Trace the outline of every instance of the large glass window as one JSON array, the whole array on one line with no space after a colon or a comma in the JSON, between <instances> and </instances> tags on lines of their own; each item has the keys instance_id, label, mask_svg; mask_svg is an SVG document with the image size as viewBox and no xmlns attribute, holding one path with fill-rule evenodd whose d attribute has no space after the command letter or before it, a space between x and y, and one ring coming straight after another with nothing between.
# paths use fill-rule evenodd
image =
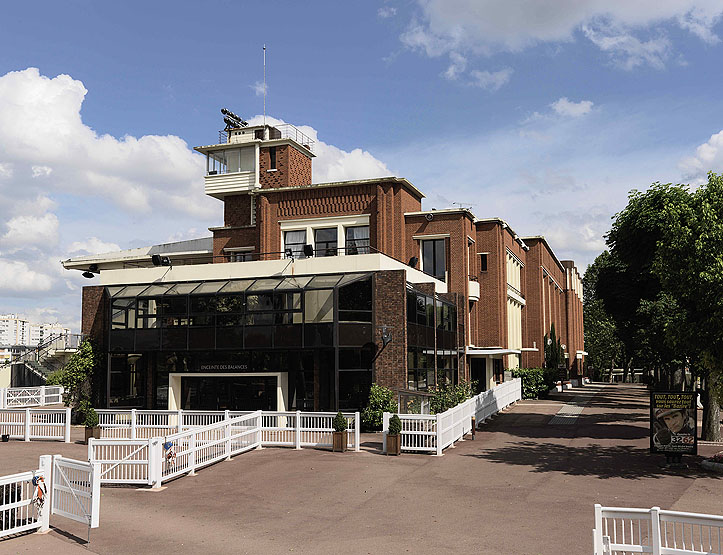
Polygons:
<instances>
[{"instance_id":1,"label":"large glass window","mask_svg":"<svg viewBox=\"0 0 723 555\"><path fill-rule=\"evenodd\" d=\"M207 169L209 175L254 171L255 169L255 148L250 147L235 149L226 149L209 152L207 156Z\"/></svg>"},{"instance_id":2,"label":"large glass window","mask_svg":"<svg viewBox=\"0 0 723 555\"><path fill-rule=\"evenodd\" d=\"M369 226L354 226L345 228L346 238L345 250L347 255L368 254L370 251Z\"/></svg>"},{"instance_id":3,"label":"large glass window","mask_svg":"<svg viewBox=\"0 0 723 555\"><path fill-rule=\"evenodd\" d=\"M433 276L438 279L445 281L446 275L445 239L422 240L422 270L426 273Z\"/></svg>"},{"instance_id":4,"label":"large glass window","mask_svg":"<svg viewBox=\"0 0 723 555\"><path fill-rule=\"evenodd\" d=\"M294 231L286 231L284 234L284 249L286 257L304 258L303 248L306 243L306 230L296 230Z\"/></svg>"},{"instance_id":5,"label":"large glass window","mask_svg":"<svg viewBox=\"0 0 723 555\"><path fill-rule=\"evenodd\" d=\"M315 256L337 256L337 228L323 228L314 230L315 238Z\"/></svg>"}]
</instances>

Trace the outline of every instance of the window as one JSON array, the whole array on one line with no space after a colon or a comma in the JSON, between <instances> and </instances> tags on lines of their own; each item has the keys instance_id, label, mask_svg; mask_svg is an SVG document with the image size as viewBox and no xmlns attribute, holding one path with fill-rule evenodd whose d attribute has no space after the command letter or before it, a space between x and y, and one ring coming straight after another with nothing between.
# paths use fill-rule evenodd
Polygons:
<instances>
[{"instance_id":1,"label":"window","mask_svg":"<svg viewBox=\"0 0 723 555\"><path fill-rule=\"evenodd\" d=\"M446 278L445 240L445 239L422 240L422 270L426 273L445 282Z\"/></svg>"},{"instance_id":2,"label":"window","mask_svg":"<svg viewBox=\"0 0 723 555\"><path fill-rule=\"evenodd\" d=\"M480 270L484 272L486 272L488 268L488 253L480 253Z\"/></svg>"},{"instance_id":3,"label":"window","mask_svg":"<svg viewBox=\"0 0 723 555\"><path fill-rule=\"evenodd\" d=\"M225 250L225 256L228 262L245 262L253 260L254 254L251 250Z\"/></svg>"},{"instance_id":4,"label":"window","mask_svg":"<svg viewBox=\"0 0 723 555\"><path fill-rule=\"evenodd\" d=\"M284 234L284 248L286 257L304 258L303 248L306 243L306 230L299 230L297 231L286 231ZM289 249L291 252L291 256L289 256Z\"/></svg>"},{"instance_id":5,"label":"window","mask_svg":"<svg viewBox=\"0 0 723 555\"><path fill-rule=\"evenodd\" d=\"M323 228L314 230L315 238L315 256L336 256L337 252L337 228Z\"/></svg>"},{"instance_id":6,"label":"window","mask_svg":"<svg viewBox=\"0 0 723 555\"><path fill-rule=\"evenodd\" d=\"M345 250L347 255L363 254L367 254L370 252L369 231L369 226L354 226L345 228L346 238Z\"/></svg>"},{"instance_id":7,"label":"window","mask_svg":"<svg viewBox=\"0 0 723 555\"><path fill-rule=\"evenodd\" d=\"M276 147L273 146L269 148L269 154L270 160L269 169L273 169L273 170L277 169L276 162Z\"/></svg>"},{"instance_id":8,"label":"window","mask_svg":"<svg viewBox=\"0 0 723 555\"><path fill-rule=\"evenodd\" d=\"M254 171L255 167L255 148L227 149L209 152L207 155L207 172L210 175Z\"/></svg>"}]
</instances>

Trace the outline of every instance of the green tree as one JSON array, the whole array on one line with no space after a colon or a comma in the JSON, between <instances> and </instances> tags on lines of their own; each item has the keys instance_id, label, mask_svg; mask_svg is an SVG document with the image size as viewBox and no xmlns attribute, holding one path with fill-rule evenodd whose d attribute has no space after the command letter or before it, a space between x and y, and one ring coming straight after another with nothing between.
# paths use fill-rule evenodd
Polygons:
<instances>
[{"instance_id":1,"label":"green tree","mask_svg":"<svg viewBox=\"0 0 723 555\"><path fill-rule=\"evenodd\" d=\"M624 347L618 336L618 331L614 320L606 310L603 300L599 298L597 287L600 271L609 261L611 254L607 251L603 251L587 269L582 279L583 289L583 314L585 347L588 352L586 363L594 371L594 379L603 380L607 369L613 369L616 363L621 363L623 359Z\"/></svg>"},{"instance_id":2,"label":"green tree","mask_svg":"<svg viewBox=\"0 0 723 555\"><path fill-rule=\"evenodd\" d=\"M46 381L47 385L61 385L64 389L64 405L76 408L89 406L93 390L93 376L99 365L98 350L90 339L86 339L79 345L78 349L70 358L67 364L61 369L49 375Z\"/></svg>"},{"instance_id":3,"label":"green tree","mask_svg":"<svg viewBox=\"0 0 723 555\"><path fill-rule=\"evenodd\" d=\"M684 310L685 323L677 330L680 342L686 344L702 369L704 388L703 402L705 408L703 438L712 441L720 441L720 403L723 398L720 391L723 387L723 176L710 173L706 184L686 196L685 201L673 202L671 198L662 208L666 224L658 244L654 267L656 276Z\"/></svg>"},{"instance_id":4,"label":"green tree","mask_svg":"<svg viewBox=\"0 0 723 555\"><path fill-rule=\"evenodd\" d=\"M544 336L544 346L545 368L557 372L560 366L564 361L564 352L560 341L556 334L554 322L553 322L550 329L550 333Z\"/></svg>"}]
</instances>

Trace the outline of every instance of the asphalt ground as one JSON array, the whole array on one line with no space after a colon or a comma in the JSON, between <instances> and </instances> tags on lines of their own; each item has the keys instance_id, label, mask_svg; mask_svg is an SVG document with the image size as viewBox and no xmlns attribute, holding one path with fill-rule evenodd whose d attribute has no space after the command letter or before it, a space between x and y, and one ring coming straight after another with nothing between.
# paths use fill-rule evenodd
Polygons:
<instances>
[{"instance_id":1,"label":"asphalt ground","mask_svg":"<svg viewBox=\"0 0 723 555\"><path fill-rule=\"evenodd\" d=\"M379 436L364 434L362 453L268 448L249 452L169 483L161 492L129 487L102 487L100 528L93 530L86 546L87 527L54 515L50 534L29 534L0 541L0 553L205 553L415 553L572 554L592 552L593 505L661 508L723 515L723 476L704 471L692 457L686 470L661 469L662 456L648 454L648 391L638 385L596 385L556 395L553 399L520 402L484 424L474 440L468 439L445 451L443 457L409 454L391 458L380 454ZM55 453L86 460L86 445L16 441L0 445L0 475L36 468L38 455ZM572 397L596 393L573 425L549 425L550 418ZM701 456L723 450L723 445L699 445ZM72 436L79 439L83 429L75 429Z\"/></svg>"}]
</instances>

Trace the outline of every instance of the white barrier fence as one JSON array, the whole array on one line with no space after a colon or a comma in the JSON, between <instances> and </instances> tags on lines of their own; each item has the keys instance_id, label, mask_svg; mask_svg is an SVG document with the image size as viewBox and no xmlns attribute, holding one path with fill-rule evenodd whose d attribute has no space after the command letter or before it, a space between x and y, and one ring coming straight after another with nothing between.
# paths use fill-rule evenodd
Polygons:
<instances>
[{"instance_id":1,"label":"white barrier fence","mask_svg":"<svg viewBox=\"0 0 723 555\"><path fill-rule=\"evenodd\" d=\"M472 428L472 416L479 423L492 416L506 407L521 399L521 379L517 378L484 392L442 413L431 415L398 414L402 424L401 439L401 450L416 452L433 452L437 455L442 455L443 450L464 437ZM386 453L386 439L391 413L384 412L383 417L384 449Z\"/></svg>"},{"instance_id":2,"label":"white barrier fence","mask_svg":"<svg viewBox=\"0 0 723 555\"><path fill-rule=\"evenodd\" d=\"M66 458L56 454L53 458L53 474L50 499L52 509L50 514L56 514L85 524L92 528L97 528L99 524L100 504L100 490L99 469L98 464Z\"/></svg>"},{"instance_id":3,"label":"white barrier fence","mask_svg":"<svg viewBox=\"0 0 723 555\"><path fill-rule=\"evenodd\" d=\"M316 447L332 447L333 413L284 412L274 411L233 412L110 410L98 410L102 439L89 439L88 459L100 465L100 482L104 484L142 484L160 487L161 483L186 473L192 474L200 468L254 448L263 446ZM343 413L348 425L347 448L360 451L360 413Z\"/></svg>"},{"instance_id":4,"label":"white barrier fence","mask_svg":"<svg viewBox=\"0 0 723 555\"><path fill-rule=\"evenodd\" d=\"M49 531L49 523L50 507L46 504L39 509L39 503L35 501L37 488L33 483L33 477L42 478L49 483L51 474L52 456L40 456L39 470L0 477L0 538L10 535L33 530Z\"/></svg>"},{"instance_id":5,"label":"white barrier fence","mask_svg":"<svg viewBox=\"0 0 723 555\"><path fill-rule=\"evenodd\" d=\"M37 387L0 388L0 409L11 408L19 408L39 406L44 406L62 403L64 390L63 386L41 386Z\"/></svg>"},{"instance_id":6,"label":"white barrier fence","mask_svg":"<svg viewBox=\"0 0 723 555\"><path fill-rule=\"evenodd\" d=\"M57 409L35 409L25 408L23 409L0 409L0 435L7 435L12 439L21 439L27 442L34 439L51 440L59 440L70 443L71 408Z\"/></svg>"},{"instance_id":7,"label":"white barrier fence","mask_svg":"<svg viewBox=\"0 0 723 555\"><path fill-rule=\"evenodd\" d=\"M606 555L630 553L650 553L654 555L697 555L701 554L716 555L723 555L723 516L662 510L656 506L650 509L606 507L595 504L595 528L593 532L594 555Z\"/></svg>"}]
</instances>

